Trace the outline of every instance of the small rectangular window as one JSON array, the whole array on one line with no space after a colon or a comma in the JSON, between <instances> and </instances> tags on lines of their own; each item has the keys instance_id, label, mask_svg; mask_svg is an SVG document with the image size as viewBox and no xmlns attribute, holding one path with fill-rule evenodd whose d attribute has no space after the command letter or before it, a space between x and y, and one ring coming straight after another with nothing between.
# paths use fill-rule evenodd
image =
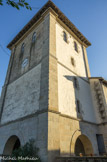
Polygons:
<instances>
[{"instance_id":1,"label":"small rectangular window","mask_svg":"<svg viewBox=\"0 0 107 162\"><path fill-rule=\"evenodd\" d=\"M79 83L76 77L74 77L74 87L79 90Z\"/></svg>"},{"instance_id":2,"label":"small rectangular window","mask_svg":"<svg viewBox=\"0 0 107 162\"><path fill-rule=\"evenodd\" d=\"M75 61L73 57L71 57L71 63L74 67L75 65Z\"/></svg>"},{"instance_id":3,"label":"small rectangular window","mask_svg":"<svg viewBox=\"0 0 107 162\"><path fill-rule=\"evenodd\" d=\"M78 46L76 42L74 40L74 48L77 53L78 51Z\"/></svg>"},{"instance_id":4,"label":"small rectangular window","mask_svg":"<svg viewBox=\"0 0 107 162\"><path fill-rule=\"evenodd\" d=\"M64 30L63 32L63 38L66 43L67 43L67 34Z\"/></svg>"},{"instance_id":5,"label":"small rectangular window","mask_svg":"<svg viewBox=\"0 0 107 162\"><path fill-rule=\"evenodd\" d=\"M21 47L21 53L24 53L25 43L23 43Z\"/></svg>"},{"instance_id":6,"label":"small rectangular window","mask_svg":"<svg viewBox=\"0 0 107 162\"><path fill-rule=\"evenodd\" d=\"M81 113L80 108L80 101L78 100L76 101L77 111L79 113Z\"/></svg>"},{"instance_id":7,"label":"small rectangular window","mask_svg":"<svg viewBox=\"0 0 107 162\"><path fill-rule=\"evenodd\" d=\"M25 43L24 42L21 46L21 51L20 52L19 59L22 59L24 54L25 47Z\"/></svg>"},{"instance_id":8,"label":"small rectangular window","mask_svg":"<svg viewBox=\"0 0 107 162\"><path fill-rule=\"evenodd\" d=\"M35 43L36 39L36 32L34 32L32 38L32 43Z\"/></svg>"}]
</instances>

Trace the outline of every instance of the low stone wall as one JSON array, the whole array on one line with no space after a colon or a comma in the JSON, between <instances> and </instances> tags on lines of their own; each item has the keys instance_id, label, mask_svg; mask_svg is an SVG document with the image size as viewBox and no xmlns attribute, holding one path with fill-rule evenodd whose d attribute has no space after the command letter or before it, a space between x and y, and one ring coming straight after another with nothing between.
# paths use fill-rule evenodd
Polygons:
<instances>
[{"instance_id":1,"label":"low stone wall","mask_svg":"<svg viewBox=\"0 0 107 162\"><path fill-rule=\"evenodd\" d=\"M56 162L107 162L107 157L57 157L55 161Z\"/></svg>"}]
</instances>

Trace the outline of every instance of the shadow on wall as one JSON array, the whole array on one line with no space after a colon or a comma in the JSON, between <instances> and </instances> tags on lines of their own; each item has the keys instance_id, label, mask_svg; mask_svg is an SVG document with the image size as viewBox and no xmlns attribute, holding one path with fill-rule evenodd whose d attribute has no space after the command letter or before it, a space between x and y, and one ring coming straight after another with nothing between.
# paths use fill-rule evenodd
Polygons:
<instances>
[{"instance_id":1,"label":"shadow on wall","mask_svg":"<svg viewBox=\"0 0 107 162\"><path fill-rule=\"evenodd\" d=\"M74 95L76 108L76 112L77 116L76 117L80 119L83 119L84 112L82 108L82 104L80 99L81 95L82 90L81 92L81 90L82 88L79 81L80 81L80 79L86 82L88 82L88 79L85 77L81 77L65 75L64 77L69 81L71 81L73 85L74 89L73 88L74 92ZM87 93L87 89L86 92L88 96L89 94Z\"/></svg>"},{"instance_id":2,"label":"shadow on wall","mask_svg":"<svg viewBox=\"0 0 107 162\"><path fill-rule=\"evenodd\" d=\"M73 91L69 93L74 93L75 104L76 110L74 108L73 111L75 111L76 115L77 116L73 117L78 119L73 121L74 120L70 119L74 122L72 123L76 126L73 126L72 124L71 131L68 130L68 134L72 133L71 134L71 137L65 137L68 138L67 141L69 143L70 143L68 155L85 156L90 156L95 154L93 147L93 142L92 142L94 138L92 140L89 134L84 130L82 129L86 129L87 131L87 125L85 125L83 121L81 124L81 120L82 122L84 118L84 110L82 106L82 102L85 109L87 104L88 103L85 103L89 94L88 91L90 90L83 87L86 82L87 85L88 79L86 77L72 76L68 75L64 75L64 76L67 80L71 82L71 84ZM95 134L91 135L95 137L97 135ZM81 102L81 95L83 95L82 100ZM93 105L88 105L88 109L91 106ZM83 80L84 84L79 80ZM67 152L64 154L67 155ZM69 95L68 93L67 95ZM86 100L85 98L86 96ZM84 98L84 102L83 100ZM81 94L82 93L84 94ZM90 132L89 133L90 135Z\"/></svg>"},{"instance_id":3,"label":"shadow on wall","mask_svg":"<svg viewBox=\"0 0 107 162\"><path fill-rule=\"evenodd\" d=\"M94 145L91 138L86 134L84 132L81 125L84 124L84 122L81 123L82 119L83 119L79 99L79 95L81 95L78 93L79 89L81 89L79 82L80 77L71 76L65 75L67 76L63 76L72 83L74 87L74 91L75 99L78 99L78 100L76 100L77 114L77 118L81 120L75 120L61 116L60 118L64 118L60 120L60 122L64 120L65 123L60 123L60 127L59 126L60 131L60 145L58 150L48 150L46 149L45 151L41 149L40 152L40 154L43 159L42 161L45 162L56 162L55 159L56 157L60 156L64 156L65 158L71 156L92 156L95 154L94 149ZM17 136L11 136L8 140L5 146L3 154L11 155L11 154L14 149L14 148L19 147L20 143L20 141ZM49 142L53 143L52 144L53 147L55 145L54 140ZM64 159L61 159L61 162L63 162ZM74 125L72 125L76 123L78 124ZM61 136L63 136L63 140L61 137ZM65 150L63 149L62 148L62 147L66 149ZM83 79L87 79L85 78L80 78ZM67 129L64 128L64 127L67 127ZM96 136L96 134L92 135L95 136ZM62 131L63 128L65 129ZM62 126L65 126L61 127L61 124ZM70 127L68 126L72 126ZM57 138L56 136L55 138ZM48 161L47 159L48 157ZM54 130L54 127L53 128Z\"/></svg>"},{"instance_id":4,"label":"shadow on wall","mask_svg":"<svg viewBox=\"0 0 107 162\"><path fill-rule=\"evenodd\" d=\"M80 152L84 154L84 156L86 152L87 155L93 152L91 143L88 138L84 135L81 135L77 138L75 146L75 151L74 148L72 146L73 136L72 136L70 144L69 151L71 151L71 155L72 153L74 156L74 151L75 153L78 157ZM4 148L3 155L11 155L14 150L19 148L21 144L19 138L16 136L14 135L10 137L7 141ZM48 152L47 150L47 154L48 158L47 156L49 162L54 162L55 158L59 156L60 156L60 150L49 150ZM70 153L66 153L65 155L64 151L61 155L62 156L70 156ZM40 149L40 154L43 156L43 154ZM44 157L42 158L43 162L45 161L44 158ZM76 131L74 134L75 136Z\"/></svg>"},{"instance_id":5,"label":"shadow on wall","mask_svg":"<svg viewBox=\"0 0 107 162\"><path fill-rule=\"evenodd\" d=\"M95 149L99 151L98 144L97 135L93 130L91 135L90 130L91 132L90 128L87 128L88 125L85 125L84 120L84 110L82 107L81 101L80 99L82 94L83 96L85 102L85 97L88 97L89 94L86 88L84 89L85 93L83 95L82 93L83 91L82 92L83 84L81 88L81 84L80 79L86 82L88 82L88 79L86 77L82 77L76 76L65 75L64 77L73 84L74 89L74 94L76 109L77 119L79 119L78 121L78 125L77 129L75 126L75 129L73 133L72 134L70 148L70 154L75 154L77 156L81 155L84 156L88 156L95 155L96 153ZM101 148L106 147L103 144L103 140L102 143L100 141ZM88 105L88 108L89 108L93 105ZM98 134L98 127L96 131ZM83 108L87 108L85 105L82 105L86 107ZM104 152L101 154L105 154L105 151ZM96 144L96 146L93 145ZM91 124L90 127L92 126ZM87 130L89 131L84 131ZM94 144L93 142L94 139ZM104 150L106 149L102 149ZM84 129L86 130L83 130Z\"/></svg>"}]
</instances>

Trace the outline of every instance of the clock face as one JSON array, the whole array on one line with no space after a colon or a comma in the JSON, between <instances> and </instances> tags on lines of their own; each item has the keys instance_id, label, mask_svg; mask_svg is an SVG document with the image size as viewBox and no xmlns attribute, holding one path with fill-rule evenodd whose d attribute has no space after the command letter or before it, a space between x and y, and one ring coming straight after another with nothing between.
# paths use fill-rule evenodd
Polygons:
<instances>
[{"instance_id":1,"label":"clock face","mask_svg":"<svg viewBox=\"0 0 107 162\"><path fill-rule=\"evenodd\" d=\"M22 68L25 68L28 64L28 59L26 58L22 63Z\"/></svg>"}]
</instances>

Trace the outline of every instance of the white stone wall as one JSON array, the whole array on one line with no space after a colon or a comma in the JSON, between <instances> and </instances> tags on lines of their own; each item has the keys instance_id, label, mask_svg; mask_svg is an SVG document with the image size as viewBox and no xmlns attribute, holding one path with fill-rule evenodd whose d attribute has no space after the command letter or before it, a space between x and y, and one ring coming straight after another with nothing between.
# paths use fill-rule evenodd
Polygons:
<instances>
[{"instance_id":1,"label":"white stone wall","mask_svg":"<svg viewBox=\"0 0 107 162\"><path fill-rule=\"evenodd\" d=\"M39 108L39 104L40 90L40 82L41 68L41 64L40 64L28 72L26 73L18 79L10 84L9 85L7 89L7 91L4 106L3 110L1 124L5 123L19 118L22 117L35 113Z\"/></svg>"},{"instance_id":2,"label":"white stone wall","mask_svg":"<svg viewBox=\"0 0 107 162\"><path fill-rule=\"evenodd\" d=\"M81 114L84 120L90 121L92 122L96 122L93 105L92 102L90 87L89 83L85 81L88 80L86 73L85 64L82 50L81 45L78 41L76 41L78 45L79 52L77 53L74 48L74 44L75 38L68 33L64 28L57 23L56 24L56 54L58 61L58 89L59 111L64 114L69 115L73 117L77 118L77 113L76 102L77 98L80 102ZM74 89L74 85L73 80L74 76L76 76L78 80L79 84L79 90ZM66 31L68 39L68 40L67 44L63 39L63 31ZM74 67L71 63L71 57L73 57L75 61L76 66ZM79 78L82 77L83 79Z\"/></svg>"},{"instance_id":3,"label":"white stone wall","mask_svg":"<svg viewBox=\"0 0 107 162\"><path fill-rule=\"evenodd\" d=\"M66 68L59 64L58 65L58 94L59 104L59 111L64 114L69 115L76 118L77 116L76 103L76 99L80 99L79 100L81 104L81 112L83 119L88 121L95 122L96 122L96 118L95 117L93 105L92 103L90 87L89 83L88 83L82 79L78 77L77 77L79 85L79 89L76 90L74 87L73 79L75 75L71 72L66 69Z\"/></svg>"},{"instance_id":4,"label":"white stone wall","mask_svg":"<svg viewBox=\"0 0 107 162\"><path fill-rule=\"evenodd\" d=\"M78 45L78 48L79 52L77 53L74 48L74 44L75 38L68 33L64 28L57 23L56 26L56 54L59 62L63 63L65 66L69 68L74 72L80 76L85 77L86 77L86 72L83 56L81 45L80 43L76 41ZM68 43L66 43L63 39L63 31L66 31L68 39ZM73 57L75 61L75 68L71 63L71 57Z\"/></svg>"}]
</instances>

